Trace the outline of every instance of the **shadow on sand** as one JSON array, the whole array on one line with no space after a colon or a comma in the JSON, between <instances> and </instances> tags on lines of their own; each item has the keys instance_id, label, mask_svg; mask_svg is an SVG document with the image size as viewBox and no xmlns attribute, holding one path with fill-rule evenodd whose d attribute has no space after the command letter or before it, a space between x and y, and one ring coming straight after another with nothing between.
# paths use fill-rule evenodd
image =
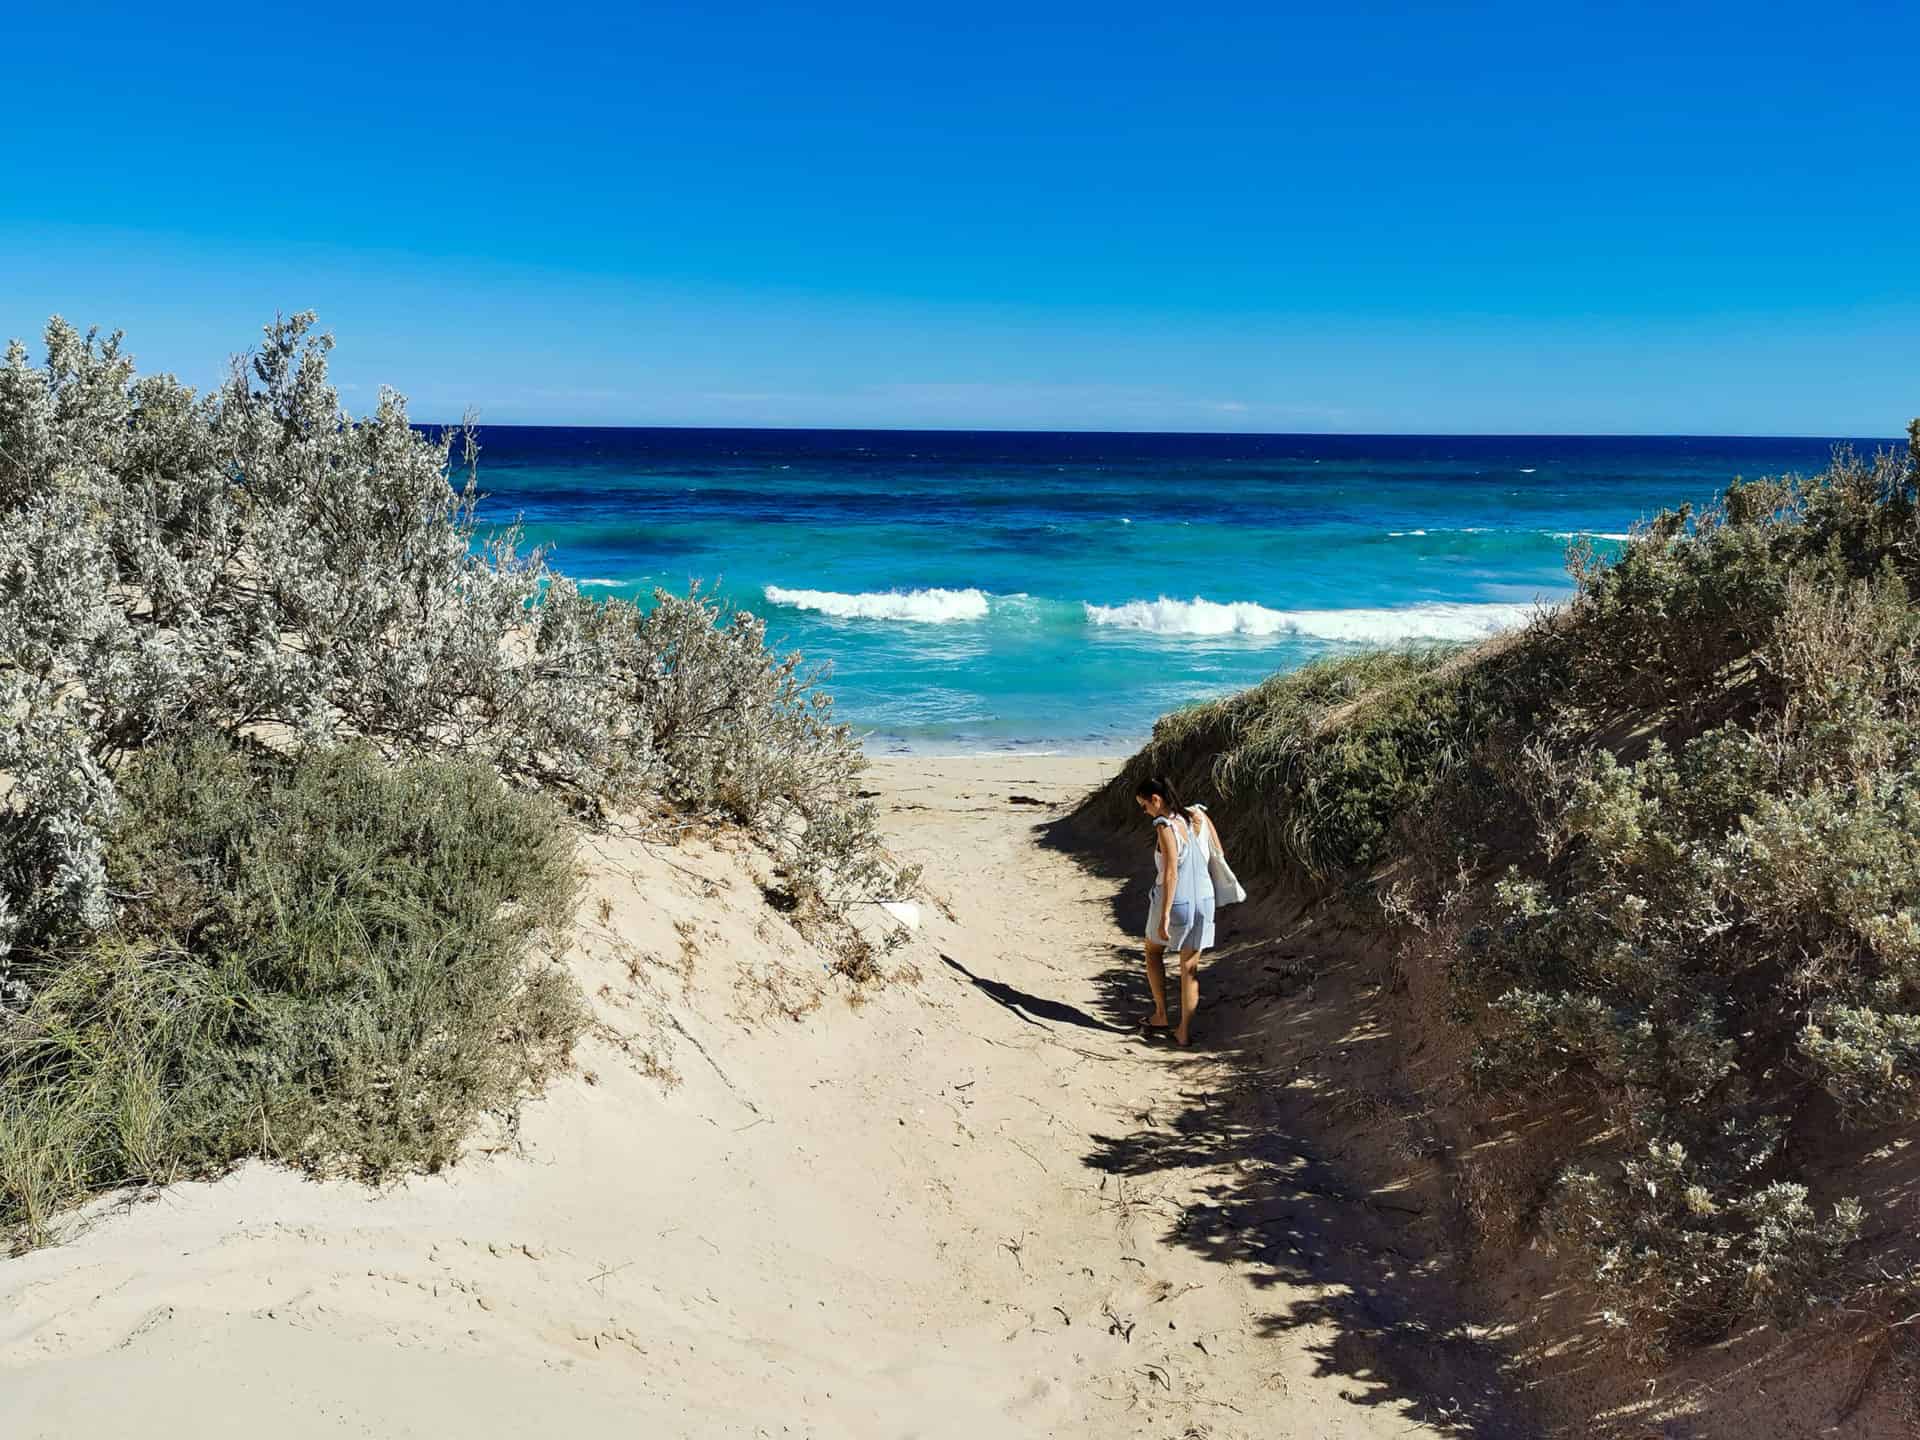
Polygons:
<instances>
[{"instance_id":1,"label":"shadow on sand","mask_svg":"<svg viewBox=\"0 0 1920 1440\"><path fill-rule=\"evenodd\" d=\"M962 975L976 988L1028 1024L1048 1022L1104 1031L1124 1031L1127 1027L1103 1021L1070 1004L1037 996L1002 982L976 975L961 962L942 952L940 958L949 967Z\"/></svg>"},{"instance_id":2,"label":"shadow on sand","mask_svg":"<svg viewBox=\"0 0 1920 1440\"><path fill-rule=\"evenodd\" d=\"M1134 1130L1100 1137L1083 1162L1093 1171L1164 1182L1191 1195L1161 1240L1252 1273L1255 1285L1292 1293L1259 1323L1268 1336L1298 1335L1321 1374L1342 1379L1341 1396L1355 1405L1385 1407L1447 1435L1512 1440L1541 1433L1505 1381L1501 1354L1474 1335L1464 1310L1450 1207L1397 1187L1368 1189L1354 1184L1326 1153L1366 1127L1361 1092L1342 1078L1365 1070L1379 1075L1392 1037L1372 1015L1382 962L1352 936L1257 901L1221 912L1217 949L1204 960L1194 1052L1169 1052L1170 1084ZM1144 837L1111 838L1070 818L1036 826L1038 841L1106 881L1120 881L1111 904L1122 930L1134 934L1146 908L1151 853ZM1145 973L1137 946L1113 945L1094 959L1105 1028L1118 1029L1145 1007ZM1433 1173L1426 1157L1404 1168Z\"/></svg>"}]
</instances>

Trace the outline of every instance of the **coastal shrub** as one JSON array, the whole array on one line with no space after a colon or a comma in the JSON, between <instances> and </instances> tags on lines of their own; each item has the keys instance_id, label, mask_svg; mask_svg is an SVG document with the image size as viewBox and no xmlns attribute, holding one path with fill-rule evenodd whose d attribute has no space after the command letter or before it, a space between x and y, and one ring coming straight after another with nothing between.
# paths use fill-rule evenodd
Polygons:
<instances>
[{"instance_id":1,"label":"coastal shrub","mask_svg":"<svg viewBox=\"0 0 1920 1440\"><path fill-rule=\"evenodd\" d=\"M1828 592L1885 572L1919 580L1911 456L1890 450L1865 460L1843 445L1820 475L1732 483L1717 503L1698 513L1685 506L1655 516L1621 555L1602 564L1589 548L1575 552L1573 569L1578 591L1560 642L1572 674L1567 696L1573 711L1613 717L1676 718L1693 727L1764 704L1777 709L1791 697L1767 666L1765 652L1781 620L1813 590Z\"/></svg>"},{"instance_id":2,"label":"coastal shrub","mask_svg":"<svg viewBox=\"0 0 1920 1440\"><path fill-rule=\"evenodd\" d=\"M834 722L823 670L805 670L799 654L777 657L767 648L764 621L694 591L685 597L657 590L648 609L619 599L587 600L565 577L554 577L541 603L532 648L536 677L552 666L575 691L567 706L545 705L511 736L526 754L521 769L531 770L543 755L590 747L614 736L632 757L646 757L640 773L660 796L683 811L724 816L751 828L825 901L913 884L912 874L894 869L878 845L873 806L858 793L865 755L847 726ZM571 677L585 667L592 683L577 686Z\"/></svg>"},{"instance_id":3,"label":"coastal shrub","mask_svg":"<svg viewBox=\"0 0 1920 1440\"><path fill-rule=\"evenodd\" d=\"M1867 1222L1859 1203L1806 1169L1810 1131L1920 1125L1920 583L1920 421L1906 450L1863 458L1843 447L1819 476L1732 483L1715 505L1654 516L1611 561L1582 546L1570 555L1575 597L1517 634L1451 657L1425 652L1342 657L1168 719L1096 807L1114 819L1138 772L1166 772L1221 800L1241 867L1312 888L1395 887L1375 916L1460 934L1445 979L1452 1018L1472 1036L1471 1083L1524 1100L1581 1104L1596 1114L1595 1140L1567 1131L1551 1192L1536 1210L1545 1234L1585 1255L1610 1316L1646 1349L1707 1338L1754 1316L1786 1324L1842 1299L1857 1282L1847 1257Z\"/></svg>"},{"instance_id":4,"label":"coastal shrub","mask_svg":"<svg viewBox=\"0 0 1920 1440\"><path fill-rule=\"evenodd\" d=\"M1744 1188L1732 1199L1710 1167L1700 1167L1678 1142L1655 1143L1641 1156L1624 1160L1610 1178L1576 1167L1565 1173L1549 1214L1549 1231L1586 1249L1593 1258L1595 1280L1607 1307L1602 1316L1642 1346L1716 1339L1740 1318L1757 1313L1784 1327L1805 1319L1818 1295L1831 1293L1846 1250L1860 1235L1864 1216L1857 1202L1843 1199L1822 1216L1809 1202L1804 1185L1777 1181Z\"/></svg>"},{"instance_id":5,"label":"coastal shrub","mask_svg":"<svg viewBox=\"0 0 1920 1440\"><path fill-rule=\"evenodd\" d=\"M471 757L519 784L547 788L587 813L666 803L742 820L839 893L884 885L888 872L857 783L861 752L813 675L768 650L760 623L694 596L657 595L652 606L586 600L509 526L488 533L478 523L475 437L465 429L430 438L409 425L402 397L384 390L370 416L347 416L327 376L330 342L305 314L267 326L263 346L206 395L163 375L137 376L119 341L50 321L40 366L16 340L0 366L0 774L8 787L0 814L0 1004L26 998L5 952L73 921L98 931L112 918L104 838L117 810L115 770L126 758L190 725L301 748L357 739L391 760Z\"/></svg>"},{"instance_id":6,"label":"coastal shrub","mask_svg":"<svg viewBox=\"0 0 1920 1440\"><path fill-rule=\"evenodd\" d=\"M1812 1205L1789 1140L1820 1118L1851 1128L1920 1122L1920 615L1912 599L1916 433L1911 454L1862 461L1845 451L1816 479L1733 486L1722 505L1689 527L1664 516L1618 564L1585 571L1559 640L1576 680L1550 730L1569 757L1533 804L1540 831L1491 891L1489 922L1470 931L1449 977L1459 1015L1477 1037L1475 1073L1485 1085L1518 1093L1579 1088L1599 1103L1614 1141L1571 1165L1545 1215L1549 1230L1587 1250L1621 1320L1646 1345L1717 1334L1752 1312L1785 1322L1845 1292L1843 1256L1864 1220L1855 1200ZM1645 737L1636 759L1594 743L1595 728Z\"/></svg>"},{"instance_id":7,"label":"coastal shrub","mask_svg":"<svg viewBox=\"0 0 1920 1440\"><path fill-rule=\"evenodd\" d=\"M212 1173L248 1155L375 1178L452 1161L481 1113L506 1109L565 1058L585 1019L576 991L551 956L563 942L577 884L570 827L550 801L508 791L490 770L469 762L419 762L396 768L362 745L285 757L204 735L143 751L117 776L117 817L105 838L109 889L120 901L103 932L76 923L15 952L31 999L0 1014L0 1229L24 1244L45 1240L54 1212L97 1190Z\"/></svg>"}]
</instances>

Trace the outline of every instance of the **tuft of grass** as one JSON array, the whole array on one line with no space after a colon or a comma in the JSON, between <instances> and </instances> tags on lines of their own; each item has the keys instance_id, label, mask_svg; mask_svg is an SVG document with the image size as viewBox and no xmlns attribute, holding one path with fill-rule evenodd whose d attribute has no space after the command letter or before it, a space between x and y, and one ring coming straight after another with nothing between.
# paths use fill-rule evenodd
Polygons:
<instances>
[{"instance_id":1,"label":"tuft of grass","mask_svg":"<svg viewBox=\"0 0 1920 1440\"><path fill-rule=\"evenodd\" d=\"M1364 871L1390 857L1396 826L1421 809L1517 709L1530 708L1545 659L1534 644L1497 642L1479 650L1454 645L1369 651L1323 658L1235 695L1174 712L1157 723L1152 739L1090 803L1090 807L1110 825L1132 821L1134 787L1149 774L1170 777L1187 798L1214 806L1236 866L1314 889Z\"/></svg>"},{"instance_id":2,"label":"tuft of grass","mask_svg":"<svg viewBox=\"0 0 1920 1440\"><path fill-rule=\"evenodd\" d=\"M508 1108L566 1057L586 1017L569 979L537 953L561 944L577 888L571 832L552 804L506 790L490 770L466 763L390 767L362 748L315 751L289 760L202 737L142 753L119 776L121 808L107 848L110 884L122 903L106 932L80 932L13 957L30 999L0 1017L0 1226L20 1246L47 1241L60 1210L102 1190L213 1173L249 1155L373 1179L449 1163L482 1112Z\"/></svg>"}]
</instances>

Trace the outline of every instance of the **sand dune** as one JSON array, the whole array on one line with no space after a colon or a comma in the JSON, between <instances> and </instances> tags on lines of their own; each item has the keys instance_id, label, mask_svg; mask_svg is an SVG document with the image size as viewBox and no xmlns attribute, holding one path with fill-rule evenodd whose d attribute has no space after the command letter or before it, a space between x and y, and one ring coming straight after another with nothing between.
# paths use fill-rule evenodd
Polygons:
<instances>
[{"instance_id":1,"label":"sand dune","mask_svg":"<svg viewBox=\"0 0 1920 1440\"><path fill-rule=\"evenodd\" d=\"M0 1432L10 1436L579 1436L1417 1436L1446 1411L1357 1344L1330 1282L1285 1279L1258 1247L1287 1236L1309 1278L1325 1236L1285 1214L1235 1218L1248 1243L1173 1243L1192 1226L1219 1235L1229 1159L1182 1147L1171 1123L1220 1079L1213 1059L1143 1044L1120 1024L1133 1001L1113 981L1133 955L1110 881L1042 843L1046 818L1106 773L1099 761L894 761L878 770L895 840L949 904L888 959L920 974L856 1007L760 891L761 860L699 842L661 851L630 840L599 840L574 964L600 1020L574 1071L454 1170L378 1193L252 1164L216 1184L190 1184L95 1207L67 1243L0 1265Z\"/></svg>"}]
</instances>

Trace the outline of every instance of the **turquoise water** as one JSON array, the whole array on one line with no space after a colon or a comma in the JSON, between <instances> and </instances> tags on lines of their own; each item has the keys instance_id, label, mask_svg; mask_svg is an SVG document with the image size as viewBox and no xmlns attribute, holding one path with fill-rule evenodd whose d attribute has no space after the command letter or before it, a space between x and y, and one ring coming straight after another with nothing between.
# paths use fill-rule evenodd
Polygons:
<instances>
[{"instance_id":1,"label":"turquoise water","mask_svg":"<svg viewBox=\"0 0 1920 1440\"><path fill-rule=\"evenodd\" d=\"M1834 443L1825 439L1191 436L487 428L481 435L486 517L520 516L560 569L600 592L638 597L700 579L765 618L775 642L831 664L839 713L867 735L870 751L1117 750L1139 741L1167 709L1241 688L1316 655L1400 640L1476 639L1569 592L1565 549L1576 534L1614 551L1633 523L1664 506L1709 498L1733 476L1819 469Z\"/></svg>"}]
</instances>

